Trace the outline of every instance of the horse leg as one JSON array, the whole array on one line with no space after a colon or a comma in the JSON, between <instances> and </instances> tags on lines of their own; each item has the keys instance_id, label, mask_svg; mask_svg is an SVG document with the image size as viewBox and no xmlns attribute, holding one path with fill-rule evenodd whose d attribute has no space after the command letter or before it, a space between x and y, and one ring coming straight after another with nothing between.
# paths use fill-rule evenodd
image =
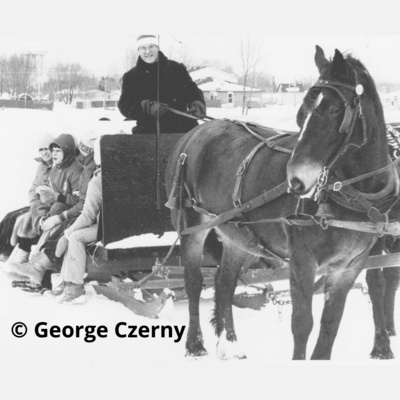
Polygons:
<instances>
[{"instance_id":1,"label":"horse leg","mask_svg":"<svg viewBox=\"0 0 400 400\"><path fill-rule=\"evenodd\" d=\"M345 304L347 296L367 260L364 253L362 257L358 257L352 261L352 263L346 267L342 268L338 271L332 270L327 276L324 289L325 301L321 319L320 333L314 350L311 359L316 360L330 360L333 346L344 311Z\"/></svg>"},{"instance_id":2,"label":"horse leg","mask_svg":"<svg viewBox=\"0 0 400 400\"><path fill-rule=\"evenodd\" d=\"M378 359L390 359L394 357L390 347L390 340L387 332L385 316L384 303L386 288L385 278L381 269L372 269L367 271L366 275L366 279L368 290L372 305L373 317L375 328L374 345L370 355L371 358ZM380 239L373 247L370 253L372 255L382 254L383 249L384 239Z\"/></svg>"},{"instance_id":3,"label":"horse leg","mask_svg":"<svg viewBox=\"0 0 400 400\"><path fill-rule=\"evenodd\" d=\"M185 236L181 238L181 251L184 268L184 274L185 288L187 293L190 319L186 342L186 356L193 357L204 356L208 354L203 344L203 337L200 325L200 317L199 306L203 282L203 277L200 268L202 264L203 248L203 244L206 236L203 232L198 234Z\"/></svg>"},{"instance_id":4,"label":"horse leg","mask_svg":"<svg viewBox=\"0 0 400 400\"><path fill-rule=\"evenodd\" d=\"M313 289L315 274L315 269L310 267L310 265L305 265L304 261L301 262L296 260L307 260L296 253L291 255L290 260L290 286L292 302L292 309L291 328L294 340L293 360L304 360L306 357L306 351L308 339L313 327L312 305Z\"/></svg>"},{"instance_id":5,"label":"horse leg","mask_svg":"<svg viewBox=\"0 0 400 400\"><path fill-rule=\"evenodd\" d=\"M400 268L383 268L383 274L385 281L386 286L385 290L384 303L384 310L386 325L386 329L389 336L395 336L396 334L395 326L394 321L394 313L396 292L398 288L400 280ZM386 240L386 244L388 244L388 249L391 253L395 253L400 252L400 240L391 239L394 241L388 243L388 240Z\"/></svg>"},{"instance_id":6,"label":"horse leg","mask_svg":"<svg viewBox=\"0 0 400 400\"><path fill-rule=\"evenodd\" d=\"M389 336L396 336L396 333L394 321L394 313L396 292L398 288L400 279L400 268L383 268L383 274L385 282L384 310L386 326L386 330Z\"/></svg>"},{"instance_id":7,"label":"horse leg","mask_svg":"<svg viewBox=\"0 0 400 400\"><path fill-rule=\"evenodd\" d=\"M245 354L241 351L238 345L233 321L232 304L233 298L241 268L245 261L244 253L233 248L233 246L228 248L224 246L222 258L220 266L215 277L215 304L214 315L211 321L215 329L216 334L219 339L217 345L217 357L224 360L233 359L241 359L246 358Z\"/></svg>"},{"instance_id":8,"label":"horse leg","mask_svg":"<svg viewBox=\"0 0 400 400\"><path fill-rule=\"evenodd\" d=\"M390 341L386 326L386 322L384 304L385 294L386 290L385 285L385 281L382 270L378 269L374 269L372 270L368 270L366 274L366 281L368 286L368 290L372 305L375 330L374 345L370 355L371 358L378 359L390 359L394 357L390 347Z\"/></svg>"}]
</instances>

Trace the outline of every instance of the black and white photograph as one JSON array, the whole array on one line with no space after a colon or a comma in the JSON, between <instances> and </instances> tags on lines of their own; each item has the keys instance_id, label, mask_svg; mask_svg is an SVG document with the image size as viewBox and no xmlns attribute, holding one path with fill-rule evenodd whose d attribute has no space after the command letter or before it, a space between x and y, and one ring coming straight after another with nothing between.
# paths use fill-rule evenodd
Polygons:
<instances>
[{"instance_id":1,"label":"black and white photograph","mask_svg":"<svg viewBox=\"0 0 400 400\"><path fill-rule=\"evenodd\" d=\"M55 4L45 1L39 6L29 2L5 7L11 17L0 30L0 173L1 181L0 216L0 369L16 383L4 398L22 398L22 392L35 397L107 398L123 388L125 395L173 398L243 397L249 395L289 397L313 375L315 388L307 397L317 396L321 381L340 389L334 371L346 377L342 397L356 396L357 389L378 396L381 375L389 379L400 360L399 318L400 248L400 34L382 21L383 14L353 6L342 21L346 8L340 1L332 12L311 1L306 12L298 5L283 7L256 1L244 5L176 2L139 5L132 2L65 4L56 11ZM393 9L384 9L393 24Z\"/></svg>"}]
</instances>

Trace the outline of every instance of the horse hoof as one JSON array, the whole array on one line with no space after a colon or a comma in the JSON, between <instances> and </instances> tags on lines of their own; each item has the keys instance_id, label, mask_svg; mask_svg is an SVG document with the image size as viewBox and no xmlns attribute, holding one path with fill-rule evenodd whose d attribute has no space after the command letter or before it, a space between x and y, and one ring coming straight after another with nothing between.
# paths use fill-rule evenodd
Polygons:
<instances>
[{"instance_id":1,"label":"horse hoof","mask_svg":"<svg viewBox=\"0 0 400 400\"><path fill-rule=\"evenodd\" d=\"M194 358L207 356L208 354L207 350L204 347L201 343L199 343L191 346L187 346L185 357L190 358Z\"/></svg>"},{"instance_id":2,"label":"horse hoof","mask_svg":"<svg viewBox=\"0 0 400 400\"><path fill-rule=\"evenodd\" d=\"M370 354L370 358L374 359L385 360L393 359L395 358L393 352L389 349L373 349L371 353Z\"/></svg>"},{"instance_id":3,"label":"horse hoof","mask_svg":"<svg viewBox=\"0 0 400 400\"><path fill-rule=\"evenodd\" d=\"M187 350L185 356L187 358L198 359L196 358L207 356L208 354L208 352L204 349L203 351L199 351L193 352Z\"/></svg>"},{"instance_id":4,"label":"horse hoof","mask_svg":"<svg viewBox=\"0 0 400 400\"><path fill-rule=\"evenodd\" d=\"M221 335L220 339L217 344L217 350L216 348L217 357L222 360L242 359L246 359L247 358L245 354L243 353L238 344L237 341L230 341L226 339L226 335Z\"/></svg>"}]
</instances>

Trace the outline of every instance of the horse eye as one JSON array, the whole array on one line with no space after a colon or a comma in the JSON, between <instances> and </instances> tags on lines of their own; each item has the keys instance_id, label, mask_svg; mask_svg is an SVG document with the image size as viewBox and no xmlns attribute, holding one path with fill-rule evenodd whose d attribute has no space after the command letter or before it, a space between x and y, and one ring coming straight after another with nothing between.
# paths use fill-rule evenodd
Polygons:
<instances>
[{"instance_id":1,"label":"horse eye","mask_svg":"<svg viewBox=\"0 0 400 400\"><path fill-rule=\"evenodd\" d=\"M341 108L340 106L332 105L330 105L328 110L331 115L336 116L341 113Z\"/></svg>"}]
</instances>

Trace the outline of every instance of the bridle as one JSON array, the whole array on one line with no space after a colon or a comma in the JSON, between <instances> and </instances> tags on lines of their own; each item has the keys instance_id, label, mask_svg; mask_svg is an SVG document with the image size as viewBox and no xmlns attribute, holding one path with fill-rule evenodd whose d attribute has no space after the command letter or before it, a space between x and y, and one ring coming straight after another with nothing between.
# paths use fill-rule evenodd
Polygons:
<instances>
[{"instance_id":1,"label":"bridle","mask_svg":"<svg viewBox=\"0 0 400 400\"><path fill-rule=\"evenodd\" d=\"M364 91L363 87L359 82L358 75L355 69L351 67L354 73L355 80L356 84L354 86L344 83L321 79L316 82L310 90L316 88L332 90L339 95L344 104L345 108L343 119L339 128L339 133L344 134L345 137L340 147L329 163L323 169L317 180L316 189L314 197L314 200L317 200L323 187L325 186L328 181L329 173L341 157L352 147L359 149L366 144L368 140L366 123L362 108L362 102L361 97ZM358 119L362 121L363 138L360 145L350 141L355 130L355 126ZM352 92L352 96L348 97L343 90L344 89Z\"/></svg>"},{"instance_id":2,"label":"bridle","mask_svg":"<svg viewBox=\"0 0 400 400\"><path fill-rule=\"evenodd\" d=\"M332 157L329 163L325 166L317 179L314 194L314 200L320 204L325 201L325 197L319 197L324 190L333 201L345 207L357 210L367 210L369 218L373 219L373 213L380 218L381 214L375 206L379 202L389 198L394 190L394 194L397 198L399 186L399 178L395 166L400 159L396 160L381 168L346 180L340 180L344 178L340 170L337 171L329 177L330 172L334 169L339 159L352 147L358 149L365 145L368 141L366 121L363 113L362 104L362 95L364 91L363 87L359 82L357 73L352 66L355 78L355 86L333 81L319 79L313 87L322 89L326 88L334 91L344 103L345 109L343 119L339 128L339 133L345 135L343 141L338 150ZM352 184L382 173L389 170L389 177L384 188L376 193L363 193L353 188ZM362 124L362 139L360 145L351 140L355 131L355 125L359 119ZM334 184L328 183L328 178Z\"/></svg>"}]
</instances>

